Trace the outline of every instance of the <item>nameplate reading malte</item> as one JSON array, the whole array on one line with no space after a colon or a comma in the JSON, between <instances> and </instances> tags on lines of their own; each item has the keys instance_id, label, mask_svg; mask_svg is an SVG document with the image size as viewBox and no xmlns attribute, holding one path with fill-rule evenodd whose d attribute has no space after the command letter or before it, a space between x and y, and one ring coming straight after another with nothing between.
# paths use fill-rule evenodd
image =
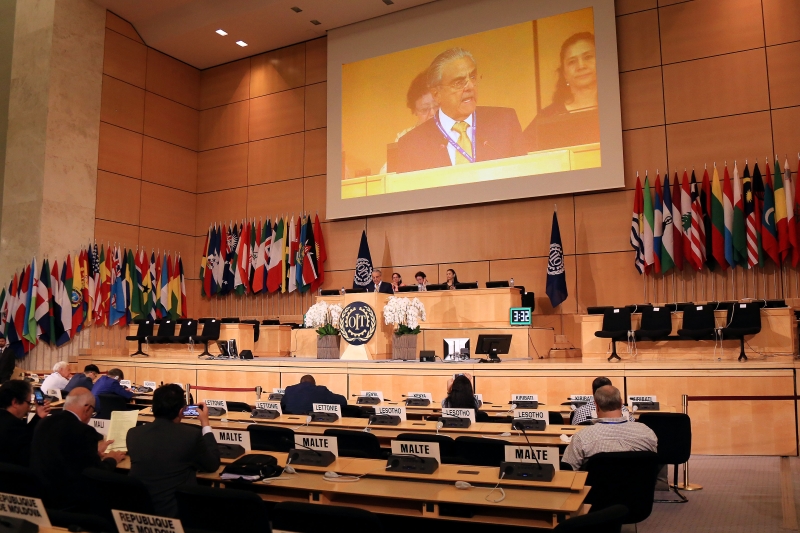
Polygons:
<instances>
[{"instance_id":1,"label":"nameplate reading malte","mask_svg":"<svg viewBox=\"0 0 800 533\"><path fill-rule=\"evenodd\" d=\"M357 346L365 344L371 340L375 333L377 324L377 319L374 310L367 304L363 302L353 302L346 306L342 311L340 317L340 332L343 339L350 344Z\"/></svg>"}]
</instances>

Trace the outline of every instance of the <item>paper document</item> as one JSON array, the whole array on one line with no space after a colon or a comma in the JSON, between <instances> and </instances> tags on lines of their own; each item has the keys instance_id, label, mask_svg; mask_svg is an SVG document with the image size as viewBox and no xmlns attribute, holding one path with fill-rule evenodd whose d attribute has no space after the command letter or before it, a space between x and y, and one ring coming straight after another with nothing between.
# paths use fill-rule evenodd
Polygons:
<instances>
[{"instance_id":1,"label":"paper document","mask_svg":"<svg viewBox=\"0 0 800 533\"><path fill-rule=\"evenodd\" d=\"M127 447L126 440L128 431L135 426L138 420L139 411L134 410L130 411L113 411L110 420L110 426L106 439L115 441L108 447L107 451L123 451L127 452Z\"/></svg>"}]
</instances>

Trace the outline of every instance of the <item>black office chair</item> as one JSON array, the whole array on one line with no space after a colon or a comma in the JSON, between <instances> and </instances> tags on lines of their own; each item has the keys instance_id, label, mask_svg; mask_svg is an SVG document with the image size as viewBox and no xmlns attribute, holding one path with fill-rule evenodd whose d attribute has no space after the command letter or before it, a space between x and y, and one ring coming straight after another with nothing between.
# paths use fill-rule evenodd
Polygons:
<instances>
[{"instance_id":1,"label":"black office chair","mask_svg":"<svg viewBox=\"0 0 800 533\"><path fill-rule=\"evenodd\" d=\"M29 468L8 463L0 463L0 493L12 494L32 498L42 498L44 493L43 488L39 480L34 471Z\"/></svg>"},{"instance_id":2,"label":"black office chair","mask_svg":"<svg viewBox=\"0 0 800 533\"><path fill-rule=\"evenodd\" d=\"M92 499L95 505L95 514L114 520L109 511L113 509L144 514L155 514L151 497L145 485L140 480L127 475L95 468L87 468L82 474L93 493Z\"/></svg>"},{"instance_id":3,"label":"black office chair","mask_svg":"<svg viewBox=\"0 0 800 533\"><path fill-rule=\"evenodd\" d=\"M129 400L115 394L98 394L99 406L95 418L109 420L113 411L121 411L140 410L142 406L137 406L129 403Z\"/></svg>"},{"instance_id":4,"label":"black office chair","mask_svg":"<svg viewBox=\"0 0 800 533\"><path fill-rule=\"evenodd\" d=\"M114 522L92 514L75 513L51 509L46 509L52 526L61 528L71 531L77 531L93 533L107 533L117 531Z\"/></svg>"},{"instance_id":5,"label":"black office chair","mask_svg":"<svg viewBox=\"0 0 800 533\"><path fill-rule=\"evenodd\" d=\"M257 320L241 320L242 325L243 324L252 324L254 328L254 342L258 342L259 338L259 334L260 330L259 325L259 321Z\"/></svg>"},{"instance_id":6,"label":"black office chair","mask_svg":"<svg viewBox=\"0 0 800 533\"><path fill-rule=\"evenodd\" d=\"M641 522L649 516L652 510L656 481L659 468L658 455L654 452L615 452L592 455L580 470L588 472L586 483L591 489L584 503L592 505L592 511L599 511L615 505L625 505L629 511L622 524L629 524Z\"/></svg>"},{"instance_id":7,"label":"black office chair","mask_svg":"<svg viewBox=\"0 0 800 533\"><path fill-rule=\"evenodd\" d=\"M240 323L240 318L238 317L226 317L221 319L221 323Z\"/></svg>"},{"instance_id":8,"label":"black office chair","mask_svg":"<svg viewBox=\"0 0 800 533\"><path fill-rule=\"evenodd\" d=\"M330 429L326 429L323 435L336 437L340 456L345 457L350 457L376 459L385 459L388 455L382 451L378 438L374 434L361 431Z\"/></svg>"},{"instance_id":9,"label":"black office chair","mask_svg":"<svg viewBox=\"0 0 800 533\"><path fill-rule=\"evenodd\" d=\"M687 499L678 489L678 465L687 463L691 454L692 431L690 417L682 413L642 413L639 418L639 422L651 428L658 438L658 464L673 465L673 485L670 487L681 500L656 500L660 503L687 503Z\"/></svg>"},{"instance_id":10,"label":"black office chair","mask_svg":"<svg viewBox=\"0 0 800 533\"><path fill-rule=\"evenodd\" d=\"M623 519L628 513L628 509L623 505L615 505L602 510L571 518L558 525L553 531L553 533L620 533Z\"/></svg>"},{"instance_id":11,"label":"black office chair","mask_svg":"<svg viewBox=\"0 0 800 533\"><path fill-rule=\"evenodd\" d=\"M239 533L244 531L256 533L270 533L270 518L267 505L255 492L228 488L222 489L203 486L192 486L186 485L177 489L175 493L178 507L178 515L184 528L220 533Z\"/></svg>"},{"instance_id":12,"label":"black office chair","mask_svg":"<svg viewBox=\"0 0 800 533\"><path fill-rule=\"evenodd\" d=\"M565 423L562 413L555 411L548 411L549 424L554 425L564 425Z\"/></svg>"},{"instance_id":13,"label":"black office chair","mask_svg":"<svg viewBox=\"0 0 800 533\"><path fill-rule=\"evenodd\" d=\"M692 340L711 340L715 339L715 322L714 311L715 305L706 304L704 305L693 305L684 306L683 317L683 327L678 330L679 337Z\"/></svg>"},{"instance_id":14,"label":"black office chair","mask_svg":"<svg viewBox=\"0 0 800 533\"><path fill-rule=\"evenodd\" d=\"M349 533L379 533L383 532L383 526L377 516L370 512L359 508L285 501L277 504L272 511L272 525L276 530L289 531L297 533L316 533L342 527Z\"/></svg>"},{"instance_id":15,"label":"black office chair","mask_svg":"<svg viewBox=\"0 0 800 533\"><path fill-rule=\"evenodd\" d=\"M252 450L265 451L286 452L295 447L294 431L289 428L259 424L251 424L247 427L251 440L251 446Z\"/></svg>"},{"instance_id":16,"label":"black office chair","mask_svg":"<svg viewBox=\"0 0 800 533\"><path fill-rule=\"evenodd\" d=\"M632 304L625 307L631 311L631 313L642 313L646 310L654 308L654 305L647 303L649 304Z\"/></svg>"},{"instance_id":17,"label":"black office chair","mask_svg":"<svg viewBox=\"0 0 800 533\"><path fill-rule=\"evenodd\" d=\"M617 353L616 346L616 341L625 341L628 337L628 333L631 329L631 313L629 309L625 308L609 308L603 314L602 330L595 332L595 337L611 339L612 347L612 354L608 357L608 361L617 360L621 360Z\"/></svg>"},{"instance_id":18,"label":"black office chair","mask_svg":"<svg viewBox=\"0 0 800 533\"><path fill-rule=\"evenodd\" d=\"M265 319L260 323L263 325L280 325L280 320L278 319ZM333 291L337 294L338 294L339 290L335 291Z\"/></svg>"},{"instance_id":19,"label":"black office chair","mask_svg":"<svg viewBox=\"0 0 800 533\"><path fill-rule=\"evenodd\" d=\"M171 341L171 338L175 336L175 320L165 319L159 325L155 335L146 336L147 343L167 343Z\"/></svg>"},{"instance_id":20,"label":"black office chair","mask_svg":"<svg viewBox=\"0 0 800 533\"><path fill-rule=\"evenodd\" d=\"M666 307L660 307L656 308L650 307L651 308L642 310L642 315L640 328L634 331L634 337L636 341L646 340L653 341L665 340L670 334L672 330L672 323L671 310Z\"/></svg>"},{"instance_id":21,"label":"black office chair","mask_svg":"<svg viewBox=\"0 0 800 533\"><path fill-rule=\"evenodd\" d=\"M369 418L369 416L374 415L375 411L374 407L369 406L351 405L350 404L342 406L342 418Z\"/></svg>"},{"instance_id":22,"label":"black office chair","mask_svg":"<svg viewBox=\"0 0 800 533\"><path fill-rule=\"evenodd\" d=\"M401 433L393 440L408 442L406 441L429 442L438 443L442 464L462 464L463 462L458 456L456 450L456 443L451 437L444 435L427 434L417 433Z\"/></svg>"},{"instance_id":23,"label":"black office chair","mask_svg":"<svg viewBox=\"0 0 800 533\"><path fill-rule=\"evenodd\" d=\"M138 344L137 351L130 355L133 357L138 355L145 356L150 356L142 351L142 342L145 341L148 337L153 335L154 324L152 320L142 320L138 325L136 334L132 336L126 336L126 341L137 341Z\"/></svg>"},{"instance_id":24,"label":"black office chair","mask_svg":"<svg viewBox=\"0 0 800 533\"><path fill-rule=\"evenodd\" d=\"M497 467L505 460L505 446L510 445L508 441L497 439L466 436L460 436L455 439L456 451L456 455L463 460L465 464L478 466Z\"/></svg>"},{"instance_id":25,"label":"black office chair","mask_svg":"<svg viewBox=\"0 0 800 533\"><path fill-rule=\"evenodd\" d=\"M188 319L183 322L177 335L171 337L169 341L172 343L176 343L185 344L189 343L192 337L197 335L198 323L195 319Z\"/></svg>"},{"instance_id":26,"label":"black office chair","mask_svg":"<svg viewBox=\"0 0 800 533\"><path fill-rule=\"evenodd\" d=\"M726 322L727 326L719 329L718 333L721 339L739 339L741 348L738 361L747 361L747 357L745 353L745 336L758 334L761 330L761 321L760 306L756 303L748 303L746 304L736 304L728 308L727 317Z\"/></svg>"},{"instance_id":27,"label":"black office chair","mask_svg":"<svg viewBox=\"0 0 800 533\"><path fill-rule=\"evenodd\" d=\"M587 308L587 314L592 315L602 315L607 311L613 309L613 307L609 306L591 306Z\"/></svg>"},{"instance_id":28,"label":"black office chair","mask_svg":"<svg viewBox=\"0 0 800 533\"><path fill-rule=\"evenodd\" d=\"M245 402L233 401L227 401L227 407L228 412L252 413L253 407Z\"/></svg>"},{"instance_id":29,"label":"black office chair","mask_svg":"<svg viewBox=\"0 0 800 533\"><path fill-rule=\"evenodd\" d=\"M220 334L220 321L214 318L200 319L200 322L204 324L202 334L190 337L193 342L204 344L204 351L197 357L200 358L211 355L208 350L209 341L210 342L219 340Z\"/></svg>"}]
</instances>

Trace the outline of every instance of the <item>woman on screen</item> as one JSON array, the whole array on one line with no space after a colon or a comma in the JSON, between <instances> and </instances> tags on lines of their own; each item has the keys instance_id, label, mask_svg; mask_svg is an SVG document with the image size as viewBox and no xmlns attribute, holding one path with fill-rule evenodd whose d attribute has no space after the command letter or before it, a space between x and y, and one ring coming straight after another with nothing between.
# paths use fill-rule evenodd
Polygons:
<instances>
[{"instance_id":1,"label":"woman on screen","mask_svg":"<svg viewBox=\"0 0 800 533\"><path fill-rule=\"evenodd\" d=\"M599 142L596 54L594 35L589 32L582 32L571 35L561 46L557 81L551 104L540 111L524 132L529 151L532 151Z\"/></svg>"},{"instance_id":2,"label":"woman on screen","mask_svg":"<svg viewBox=\"0 0 800 533\"><path fill-rule=\"evenodd\" d=\"M453 269L447 269L446 274L446 283L448 290L454 290L458 281L457 275Z\"/></svg>"}]
</instances>

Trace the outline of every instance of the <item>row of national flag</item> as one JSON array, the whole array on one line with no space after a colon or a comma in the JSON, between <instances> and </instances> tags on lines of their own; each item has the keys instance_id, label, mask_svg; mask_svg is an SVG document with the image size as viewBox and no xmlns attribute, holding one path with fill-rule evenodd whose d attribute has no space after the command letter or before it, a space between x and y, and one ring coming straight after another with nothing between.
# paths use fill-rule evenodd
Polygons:
<instances>
[{"instance_id":1,"label":"row of national flag","mask_svg":"<svg viewBox=\"0 0 800 533\"><path fill-rule=\"evenodd\" d=\"M756 161L751 172L747 161L741 173L735 161L731 173L726 163L721 174L715 163L710 177L706 167L699 182L693 169L690 174L685 169L680 179L676 171L671 183L668 173L661 177L658 173L653 184L646 174L643 187L638 174L633 208L630 243L636 253L634 266L639 273L665 273L672 269L686 269L701 270L704 265L710 269L764 266L767 258L779 266L784 263L797 267L800 262L800 226L800 192L793 182L787 157L782 168L777 156L771 170L769 158L765 163L763 174ZM800 171L800 153L797 166Z\"/></svg>"},{"instance_id":2,"label":"row of national flag","mask_svg":"<svg viewBox=\"0 0 800 533\"><path fill-rule=\"evenodd\" d=\"M135 250L93 244L74 255L69 255L62 262L45 260L39 269L35 258L0 291L0 332L18 357L24 357L39 341L54 346L62 346L83 329L92 325L112 326L117 325L124 326L139 318L184 318L188 315L183 264L181 257L151 253L149 258L144 249Z\"/></svg>"},{"instance_id":3,"label":"row of national flag","mask_svg":"<svg viewBox=\"0 0 800 533\"><path fill-rule=\"evenodd\" d=\"M311 216L287 217L279 218L272 222L268 219L264 222L254 220L210 226L206 238L199 274L202 281L201 295L209 297L230 294L250 294L300 292L315 291L324 283L324 263L326 259L326 251L320 222L317 214L312 221Z\"/></svg>"}]
</instances>

